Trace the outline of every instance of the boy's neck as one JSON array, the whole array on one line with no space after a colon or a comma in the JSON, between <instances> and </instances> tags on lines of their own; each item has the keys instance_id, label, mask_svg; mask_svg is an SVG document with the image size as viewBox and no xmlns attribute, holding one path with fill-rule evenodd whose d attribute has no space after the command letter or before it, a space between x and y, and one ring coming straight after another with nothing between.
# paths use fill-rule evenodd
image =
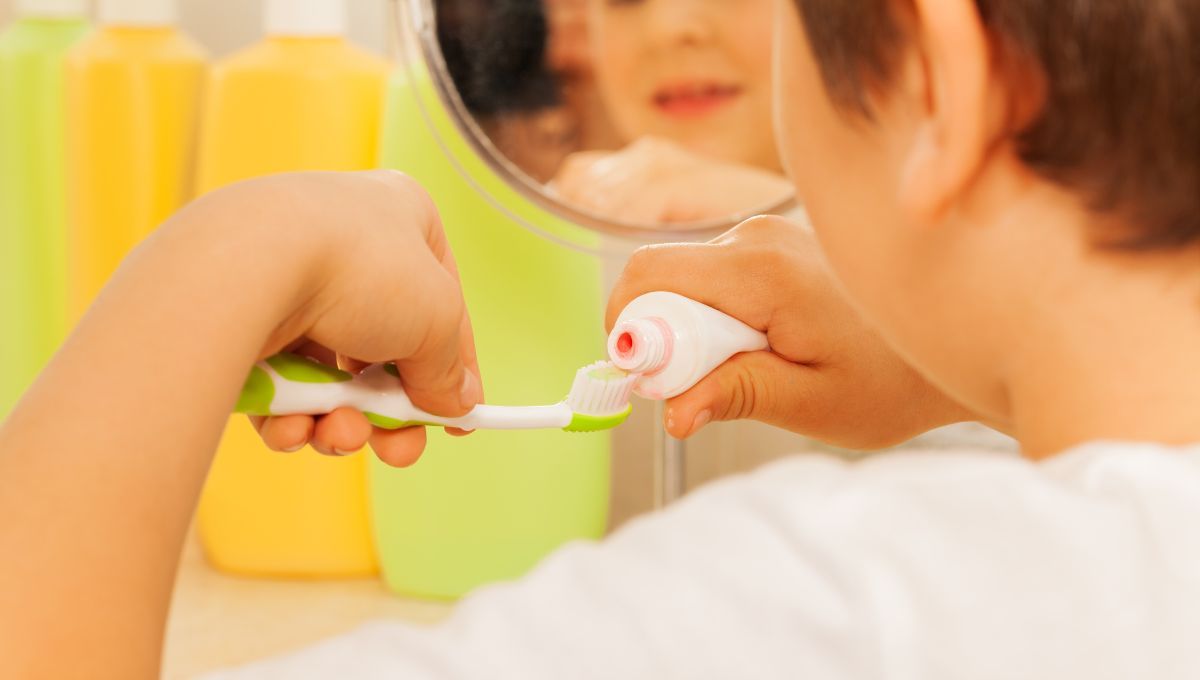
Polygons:
<instances>
[{"instance_id":1,"label":"boy's neck","mask_svg":"<svg viewBox=\"0 0 1200 680\"><path fill-rule=\"evenodd\" d=\"M1083 249L1058 284L1040 292L1048 296L1026 306L1026 325L1007 376L1013 426L1028 458L1043 459L1089 441L1153 442L1171 445L1200 444L1200 248L1158 253L1112 253Z\"/></svg>"}]
</instances>

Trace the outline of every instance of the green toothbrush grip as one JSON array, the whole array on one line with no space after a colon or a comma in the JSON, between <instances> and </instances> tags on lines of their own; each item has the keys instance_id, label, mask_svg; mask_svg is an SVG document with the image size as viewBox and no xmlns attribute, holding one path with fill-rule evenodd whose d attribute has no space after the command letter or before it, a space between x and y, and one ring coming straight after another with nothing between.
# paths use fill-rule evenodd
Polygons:
<instances>
[{"instance_id":1,"label":"green toothbrush grip","mask_svg":"<svg viewBox=\"0 0 1200 680\"><path fill-rule=\"evenodd\" d=\"M302 356L290 353L281 353L268 358L251 368L233 412L255 416L281 415L271 410L276 396L280 391L299 388L311 390L320 386L349 382L353 380L352 374Z\"/></svg>"},{"instance_id":2,"label":"green toothbrush grip","mask_svg":"<svg viewBox=\"0 0 1200 680\"><path fill-rule=\"evenodd\" d=\"M355 381L354 375L309 358L290 353L279 353L251 368L234 409L235 413L253 416L276 416L296 414L296 402L302 403L308 415L321 415L347 403L337 403L336 395L329 394L328 389ZM363 412L371 424L382 429L395 430L418 426L438 426L434 423L397 419L368 411ZM276 396L285 393L293 407L284 413L275 410ZM394 365L388 364L383 367L389 374L398 377L398 372Z\"/></svg>"}]
</instances>

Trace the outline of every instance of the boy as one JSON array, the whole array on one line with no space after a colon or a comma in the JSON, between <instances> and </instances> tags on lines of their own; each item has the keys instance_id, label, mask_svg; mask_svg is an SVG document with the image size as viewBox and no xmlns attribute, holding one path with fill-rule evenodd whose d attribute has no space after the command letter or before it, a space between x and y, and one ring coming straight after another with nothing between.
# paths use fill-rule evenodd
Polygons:
<instances>
[{"instance_id":1,"label":"boy","mask_svg":"<svg viewBox=\"0 0 1200 680\"><path fill-rule=\"evenodd\" d=\"M700 492L655 518L633 524L602 545L568 547L517 584L488 589L467 600L447 625L432 632L379 624L315 651L246 670L248 677L609 677L1186 678L1200 669L1200 537L1194 526L1200 510L1200 229L1194 221L1199 160L1193 65L1199 59L1200 3L1184 0L1100 4L1091 0L799 0L780 4L779 31L781 149L811 213L824 257L801 229L775 219L750 222L711 245L655 247L634 258L612 308L644 290L666 287L709 302L768 332L774 352L741 356L671 404L667 427L683 436L717 418L754 417L842 443L876 447L954 420L980 417L1017 436L1028 461L974 454L895 454L855 466L824 460L792 460ZM85 650L93 671L138 669L123 655L135 632L157 636L170 570L154 568L155 586L137 590L113 573L41 578L45 562L23 574L22 586L50 599L60 590L116 581L121 606L147 606L140 623L110 639L108 659L88 639L72 640L72 659L42 659L54 648L51 621L6 627L0 639L22 636L2 657L69 668ZM12 486L37 486L21 465L56 425L51 398L68 393L63 375L103 330L100 320L123 293L118 285L0 434L0 515L13 522ZM187 503L158 498L148 529L178 542ZM49 506L36 518L42 542L78 549ZM352 332L322 325L324 343L353 355ZM277 347L308 329L302 315L275 334ZM12 527L0 523L0 551L17 555ZM113 454L112 432L100 431L92 441L100 456ZM236 391L233 361L215 391ZM204 432L214 442L219 413L214 408ZM151 570L151 556L138 553L134 565Z\"/></svg>"}]
</instances>

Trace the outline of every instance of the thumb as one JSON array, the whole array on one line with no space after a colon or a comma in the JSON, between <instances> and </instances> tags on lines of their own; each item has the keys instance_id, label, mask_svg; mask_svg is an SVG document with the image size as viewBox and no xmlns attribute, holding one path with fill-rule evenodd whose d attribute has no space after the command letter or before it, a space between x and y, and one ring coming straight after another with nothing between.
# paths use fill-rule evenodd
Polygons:
<instances>
[{"instance_id":1,"label":"thumb","mask_svg":"<svg viewBox=\"0 0 1200 680\"><path fill-rule=\"evenodd\" d=\"M467 368L457 351L457 343L447 343L444 347L453 351L453 355L435 358L418 355L396 362L406 393L415 406L432 414L447 417L463 416L482 400L482 386L479 376Z\"/></svg>"},{"instance_id":2,"label":"thumb","mask_svg":"<svg viewBox=\"0 0 1200 680\"><path fill-rule=\"evenodd\" d=\"M787 360L770 351L737 354L716 369L688 391L670 400L667 405L664 425L671 436L682 439L692 436L710 422L749 419L782 426L795 419L797 410L811 399L817 370Z\"/></svg>"},{"instance_id":3,"label":"thumb","mask_svg":"<svg viewBox=\"0 0 1200 680\"><path fill-rule=\"evenodd\" d=\"M413 352L395 362L407 394L417 407L435 415L453 417L464 415L482 399L482 385L475 366L468 367L463 351L464 333L469 332L460 298L447 296L444 304L431 307L423 339Z\"/></svg>"}]
</instances>

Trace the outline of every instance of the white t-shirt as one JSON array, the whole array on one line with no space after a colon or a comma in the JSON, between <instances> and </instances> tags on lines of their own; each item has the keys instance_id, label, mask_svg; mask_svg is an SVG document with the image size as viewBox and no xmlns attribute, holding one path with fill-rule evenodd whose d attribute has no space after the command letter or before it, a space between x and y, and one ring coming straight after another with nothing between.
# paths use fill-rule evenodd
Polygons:
<instances>
[{"instance_id":1,"label":"white t-shirt","mask_svg":"<svg viewBox=\"0 0 1200 680\"><path fill-rule=\"evenodd\" d=\"M915 679L1139 679L1200 678L1200 446L1178 449L1150 445L1092 444L1037 465L1006 455L952 451L895 453L852 464L822 457L799 457L702 489L662 513L634 522L602 543L568 545L519 582L487 588L465 600L446 624L433 628L377 623L297 654L214 677L225 678L667 679L864 678Z\"/></svg>"}]
</instances>

